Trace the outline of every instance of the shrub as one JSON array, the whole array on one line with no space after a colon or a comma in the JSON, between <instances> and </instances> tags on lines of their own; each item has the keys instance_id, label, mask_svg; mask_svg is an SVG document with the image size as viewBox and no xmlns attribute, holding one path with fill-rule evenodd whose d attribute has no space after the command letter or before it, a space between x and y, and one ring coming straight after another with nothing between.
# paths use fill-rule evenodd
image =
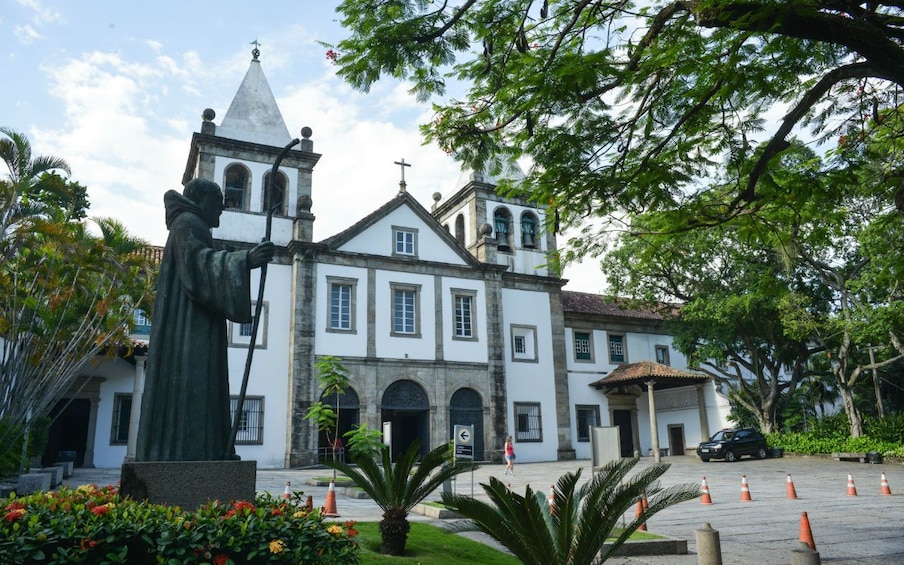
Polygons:
<instances>
[{"instance_id":1,"label":"shrub","mask_svg":"<svg viewBox=\"0 0 904 565\"><path fill-rule=\"evenodd\" d=\"M212 563L219 565L232 565L262 563L358 563L356 533L353 521L343 524L323 522L320 512L304 508L300 503L300 495L289 501L261 494L254 502L240 501L228 504L212 503L194 512L183 511L179 508L120 499L115 487L82 486L75 489L62 488L57 491L9 499L0 513L0 562L9 564L39 562L51 564L88 563L171 564Z\"/></svg>"}]
</instances>

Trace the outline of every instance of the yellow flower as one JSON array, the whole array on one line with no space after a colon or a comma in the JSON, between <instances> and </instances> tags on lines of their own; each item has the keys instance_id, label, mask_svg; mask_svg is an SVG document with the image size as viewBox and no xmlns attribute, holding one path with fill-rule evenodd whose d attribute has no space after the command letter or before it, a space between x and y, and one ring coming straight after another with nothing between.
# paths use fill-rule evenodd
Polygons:
<instances>
[{"instance_id":1,"label":"yellow flower","mask_svg":"<svg viewBox=\"0 0 904 565\"><path fill-rule=\"evenodd\" d=\"M343 531L342 527L336 524L333 524L327 528L328 533L329 533L336 536L341 535Z\"/></svg>"},{"instance_id":2,"label":"yellow flower","mask_svg":"<svg viewBox=\"0 0 904 565\"><path fill-rule=\"evenodd\" d=\"M269 549L271 553L276 554L283 552L285 549L285 544L282 540L274 539L269 544Z\"/></svg>"},{"instance_id":3,"label":"yellow flower","mask_svg":"<svg viewBox=\"0 0 904 565\"><path fill-rule=\"evenodd\" d=\"M303 518L307 515L307 511L306 511L298 510L300 511L296 511L293 515L293 518L300 519L298 518Z\"/></svg>"}]
</instances>

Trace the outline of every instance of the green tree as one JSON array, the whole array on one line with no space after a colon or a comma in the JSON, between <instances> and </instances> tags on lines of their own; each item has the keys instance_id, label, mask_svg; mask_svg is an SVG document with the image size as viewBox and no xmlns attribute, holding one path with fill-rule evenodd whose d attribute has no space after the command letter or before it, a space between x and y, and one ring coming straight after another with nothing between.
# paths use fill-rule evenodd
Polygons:
<instances>
[{"instance_id":1,"label":"green tree","mask_svg":"<svg viewBox=\"0 0 904 565\"><path fill-rule=\"evenodd\" d=\"M340 461L327 461L325 464L341 472L353 480L356 486L365 491L384 512L380 522L381 542L380 552L389 555L403 555L410 526L407 517L412 508L422 501L444 483L459 474L476 468L469 460L454 461L448 444L441 444L419 459L420 441L415 439L393 464L391 459L389 447L385 445L381 446L381 466L372 455L366 453L352 457L356 467Z\"/></svg>"},{"instance_id":2,"label":"green tree","mask_svg":"<svg viewBox=\"0 0 904 565\"><path fill-rule=\"evenodd\" d=\"M434 97L435 119L423 126L424 135L472 166L526 157L535 164L526 183L535 202L553 205L564 225L586 225L586 218L603 217L612 212L684 209L681 228L708 226L755 211L773 195L773 177L782 170L781 156L802 141L833 141L842 136L852 152L883 136L892 145L899 136L876 126L875 116L890 120L900 112L900 88L904 83L904 8L897 2L756 2L715 0L631 2L469 0L437 3L420 0L346 0L337 7L349 36L335 46L338 75L365 92L384 75L411 82L411 92L422 101ZM600 227L586 230L571 248L570 255L601 250ZM885 172L902 170L899 152L875 145ZM902 176L886 174L882 187L891 187L904 210ZM466 93L449 96L445 90L463 84ZM815 199L832 204L824 195L812 194Z\"/></svg>"},{"instance_id":3,"label":"green tree","mask_svg":"<svg viewBox=\"0 0 904 565\"><path fill-rule=\"evenodd\" d=\"M630 476L639 459L635 458L611 461L580 487L581 472L563 474L556 484L553 511L543 492L534 492L528 485L523 496L511 490L495 477L491 477L489 484L481 484L491 503L461 495L443 494L443 502L476 523L479 529L491 536L512 552L525 564L545 565L553 563L563 565L579 565L605 562L640 526L661 510L700 495L699 488L693 484L678 485L663 489L657 481L669 468L668 464L658 462ZM648 498L648 506L642 513L619 528L624 515L644 497Z\"/></svg>"},{"instance_id":4,"label":"green tree","mask_svg":"<svg viewBox=\"0 0 904 565\"><path fill-rule=\"evenodd\" d=\"M340 435L338 430L340 405L339 398L349 386L349 378L348 371L341 363L339 359L333 356L324 356L315 361L315 369L319 383L323 388L321 395L321 399L313 403L304 417L315 423L319 431L324 432L334 462L336 461ZM323 401L322 397L333 396L335 407Z\"/></svg>"}]
</instances>

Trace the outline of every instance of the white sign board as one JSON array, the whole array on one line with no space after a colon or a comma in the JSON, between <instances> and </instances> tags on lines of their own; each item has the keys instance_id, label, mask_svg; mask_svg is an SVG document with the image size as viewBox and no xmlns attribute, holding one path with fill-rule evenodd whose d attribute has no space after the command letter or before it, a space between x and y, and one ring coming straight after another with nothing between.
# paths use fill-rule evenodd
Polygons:
<instances>
[{"instance_id":1,"label":"white sign board","mask_svg":"<svg viewBox=\"0 0 904 565\"><path fill-rule=\"evenodd\" d=\"M590 427L591 459L593 469L599 468L610 462L621 458L619 426L613 426L609 427Z\"/></svg>"},{"instance_id":2,"label":"white sign board","mask_svg":"<svg viewBox=\"0 0 904 565\"><path fill-rule=\"evenodd\" d=\"M474 425L454 425L454 451L456 458L474 459Z\"/></svg>"}]
</instances>

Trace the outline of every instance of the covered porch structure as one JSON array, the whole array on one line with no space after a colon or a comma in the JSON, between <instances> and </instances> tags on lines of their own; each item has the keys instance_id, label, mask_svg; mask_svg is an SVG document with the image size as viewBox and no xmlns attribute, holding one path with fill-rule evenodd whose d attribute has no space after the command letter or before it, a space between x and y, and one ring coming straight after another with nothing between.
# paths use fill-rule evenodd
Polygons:
<instances>
[{"instance_id":1,"label":"covered porch structure","mask_svg":"<svg viewBox=\"0 0 904 565\"><path fill-rule=\"evenodd\" d=\"M588 385L607 395L625 391L634 388L647 391L649 407L651 438L651 453L657 463L661 458L654 391L680 387L695 386L696 390L702 436L709 437L704 391L703 386L714 378L705 374L679 370L668 366L650 361L621 365L604 377Z\"/></svg>"}]
</instances>

